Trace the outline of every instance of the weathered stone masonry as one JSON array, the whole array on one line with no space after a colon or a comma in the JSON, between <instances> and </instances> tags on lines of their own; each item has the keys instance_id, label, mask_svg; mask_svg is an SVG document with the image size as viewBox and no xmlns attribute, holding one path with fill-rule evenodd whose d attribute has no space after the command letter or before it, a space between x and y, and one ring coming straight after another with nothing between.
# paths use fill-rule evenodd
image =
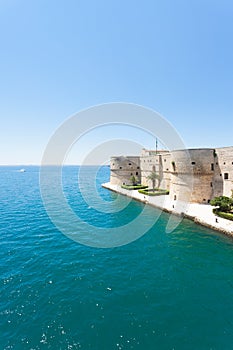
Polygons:
<instances>
[{"instance_id":1,"label":"weathered stone masonry","mask_svg":"<svg viewBox=\"0 0 233 350\"><path fill-rule=\"evenodd\" d=\"M154 170L159 176L156 186L170 191L170 197L172 201L180 200L196 203L208 203L213 198L220 195L231 196L233 188L233 147L224 147L226 148L208 149L195 149L171 151L171 152L163 150L162 151L148 150L143 149L140 156L129 156L111 157L111 183L119 185L126 184L130 184L130 177L133 175L137 177L141 183L146 185L151 186L148 176Z\"/></svg>"}]
</instances>

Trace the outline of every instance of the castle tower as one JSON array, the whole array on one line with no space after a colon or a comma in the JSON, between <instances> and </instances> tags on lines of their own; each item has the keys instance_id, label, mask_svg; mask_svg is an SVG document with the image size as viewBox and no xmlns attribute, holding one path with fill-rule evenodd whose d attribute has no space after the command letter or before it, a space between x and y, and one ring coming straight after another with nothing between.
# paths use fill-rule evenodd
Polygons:
<instances>
[{"instance_id":1,"label":"castle tower","mask_svg":"<svg viewBox=\"0 0 233 350\"><path fill-rule=\"evenodd\" d=\"M179 200L182 201L198 203L209 203L214 196L214 170L215 166L214 155L214 149L191 149L187 150L171 151L171 177L170 196L173 201Z\"/></svg>"}]
</instances>

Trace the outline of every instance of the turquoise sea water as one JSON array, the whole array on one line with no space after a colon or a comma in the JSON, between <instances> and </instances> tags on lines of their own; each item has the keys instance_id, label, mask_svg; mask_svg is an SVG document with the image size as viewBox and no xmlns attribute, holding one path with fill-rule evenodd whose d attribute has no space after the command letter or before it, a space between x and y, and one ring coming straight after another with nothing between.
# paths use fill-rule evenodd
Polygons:
<instances>
[{"instance_id":1,"label":"turquoise sea water","mask_svg":"<svg viewBox=\"0 0 233 350\"><path fill-rule=\"evenodd\" d=\"M0 349L99 349L103 350L120 349L160 350L215 349L233 349L233 240L225 236L199 226L185 219L175 231L169 234L165 233L165 228L169 215L163 212L159 220L147 234L131 244L111 249L100 249L84 246L70 240L56 229L48 217L42 203L39 188L39 167L26 167L26 173L18 173L19 167L0 167L0 281L1 285L0 312ZM88 207L83 200L77 187L77 167L66 167L64 171L64 190L68 201L73 208L85 221L106 227L123 225L143 210L143 204L135 201L131 202L125 211L115 214L103 214ZM109 167L103 167L98 174L97 184L99 192L105 200L113 200L116 195L100 187L101 182L107 182L109 177ZM86 172L87 180L94 168L87 167ZM157 209L151 208L151 215L155 215Z\"/></svg>"}]
</instances>

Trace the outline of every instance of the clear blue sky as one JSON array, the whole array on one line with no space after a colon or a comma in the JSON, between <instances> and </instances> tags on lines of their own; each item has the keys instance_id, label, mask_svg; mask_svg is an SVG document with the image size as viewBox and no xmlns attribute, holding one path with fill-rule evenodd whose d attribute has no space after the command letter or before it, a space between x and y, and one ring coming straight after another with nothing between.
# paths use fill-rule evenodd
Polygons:
<instances>
[{"instance_id":1,"label":"clear blue sky","mask_svg":"<svg viewBox=\"0 0 233 350\"><path fill-rule=\"evenodd\" d=\"M155 109L173 124L188 147L233 146L233 0L153 0L149 1L63 0L0 0L0 43L1 47L0 60L0 112L1 120L0 137L1 143L0 164L16 164L39 163L45 146L51 134L67 117L84 108L97 104L118 101L136 103ZM148 147L152 146L148 140Z\"/></svg>"}]
</instances>

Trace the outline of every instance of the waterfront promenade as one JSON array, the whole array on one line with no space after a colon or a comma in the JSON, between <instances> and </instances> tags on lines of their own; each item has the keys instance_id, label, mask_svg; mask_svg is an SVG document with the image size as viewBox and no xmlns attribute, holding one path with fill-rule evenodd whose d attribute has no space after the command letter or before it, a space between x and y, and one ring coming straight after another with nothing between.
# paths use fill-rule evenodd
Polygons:
<instances>
[{"instance_id":1,"label":"waterfront promenade","mask_svg":"<svg viewBox=\"0 0 233 350\"><path fill-rule=\"evenodd\" d=\"M125 195L134 199L145 203L161 209L164 211L172 213L178 215L183 215L197 223L210 228L224 233L233 237L233 222L216 216L212 213L213 207L207 204L187 203L182 202L178 201L174 202L171 201L169 196L165 195L157 196L146 196L138 192L138 190L127 190L122 188L118 185L114 185L109 182L102 185L105 188L120 194Z\"/></svg>"}]
</instances>

